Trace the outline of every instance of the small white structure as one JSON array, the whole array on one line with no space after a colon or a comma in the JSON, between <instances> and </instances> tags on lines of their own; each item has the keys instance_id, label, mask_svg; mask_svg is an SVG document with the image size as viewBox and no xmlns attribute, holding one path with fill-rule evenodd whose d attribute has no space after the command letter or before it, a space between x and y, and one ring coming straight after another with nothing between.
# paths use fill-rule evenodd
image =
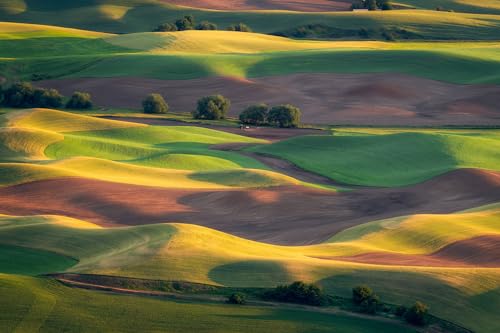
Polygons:
<instances>
[{"instance_id":1,"label":"small white structure","mask_svg":"<svg viewBox=\"0 0 500 333\"><path fill-rule=\"evenodd\" d=\"M356 12L367 12L370 10L366 9L354 9L351 11Z\"/></svg>"}]
</instances>

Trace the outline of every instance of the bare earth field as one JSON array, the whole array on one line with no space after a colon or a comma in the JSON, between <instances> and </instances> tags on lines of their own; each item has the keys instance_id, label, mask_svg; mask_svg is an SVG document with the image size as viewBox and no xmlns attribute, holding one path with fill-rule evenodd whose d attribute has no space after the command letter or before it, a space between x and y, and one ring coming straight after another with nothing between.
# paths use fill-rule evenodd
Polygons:
<instances>
[{"instance_id":1,"label":"bare earth field","mask_svg":"<svg viewBox=\"0 0 500 333\"><path fill-rule=\"evenodd\" d=\"M64 178L47 180L0 188L0 213L18 215L55 214L87 220L105 226L135 225L165 222L181 222L198 224L250 239L278 244L295 245L317 243L325 240L341 230L366 222L387 218L418 213L449 213L500 201L500 173L472 169L454 171L417 185L400 188L363 188L337 193L296 186L251 190L174 190L114 183L76 178Z\"/></svg>"},{"instance_id":2,"label":"bare earth field","mask_svg":"<svg viewBox=\"0 0 500 333\"><path fill-rule=\"evenodd\" d=\"M330 0L163 0L163 2L184 6L197 8L221 10L229 10L233 11L242 10L287 10L307 12L315 12L332 11L349 10L351 5L348 1L336 0L338 1Z\"/></svg>"},{"instance_id":3,"label":"bare earth field","mask_svg":"<svg viewBox=\"0 0 500 333\"><path fill-rule=\"evenodd\" d=\"M500 111L498 107L498 96L500 96L500 86L488 85L457 85L404 75L394 74L295 74L291 75L266 77L243 80L221 77L186 80L161 80L138 78L96 78L51 80L39 82L38 85L57 89L67 96L76 90L86 91L91 93L97 105L104 107L140 108L141 100L149 93L156 92L164 95L174 112L187 112L193 110L199 97L214 94L221 94L232 100L232 109L230 115L237 116L246 106L257 103L267 103L271 105L290 103L299 106L303 112L303 122L312 124L387 125L435 126L442 125L500 125Z\"/></svg>"}]
</instances>

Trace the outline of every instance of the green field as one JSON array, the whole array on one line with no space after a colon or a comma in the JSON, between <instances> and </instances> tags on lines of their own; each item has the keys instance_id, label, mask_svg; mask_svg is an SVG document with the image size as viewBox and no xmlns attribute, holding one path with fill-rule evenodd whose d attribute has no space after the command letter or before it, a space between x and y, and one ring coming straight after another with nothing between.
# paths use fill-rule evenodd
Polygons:
<instances>
[{"instance_id":1,"label":"green field","mask_svg":"<svg viewBox=\"0 0 500 333\"><path fill-rule=\"evenodd\" d=\"M189 281L235 287L272 287L280 283L288 283L296 280L315 281L322 285L329 293L349 297L351 287L361 283L369 283L385 301L396 304L409 304L419 299L430 305L434 314L482 332L495 332L498 327L491 322L495 316L495 306L500 298L498 294L500 282L499 270L495 268L466 268L381 266L317 259L321 257L378 251L388 251L400 253L428 253L461 239L466 239L480 235L499 235L498 205L484 207L473 212L450 215L426 215L395 219L381 222L377 226L369 225L357 227L338 235L328 242L312 246L292 247L276 246L247 240L199 226L179 224L162 224L123 228L101 228L87 222L60 217L13 217L5 216L0 219L0 238L3 244L10 247L39 249L63 256L70 255L78 259L78 264L67 270L75 272L177 281ZM52 269L60 257L54 257L45 270L40 266L40 273ZM22 271L22 266L8 268L11 272ZM439 224L441 228L428 228Z\"/></svg>"},{"instance_id":2,"label":"green field","mask_svg":"<svg viewBox=\"0 0 500 333\"><path fill-rule=\"evenodd\" d=\"M0 186L45 179L64 177L80 177L141 185L175 188L208 188L273 186L287 184L299 184L297 180L268 170L266 166L251 158L235 152L228 152L211 149L212 145L228 143L262 143L266 141L204 128L179 126L163 127L108 120L47 109L9 111L0 119L7 123L6 127L0 128L0 152L2 152L0 168Z\"/></svg>"},{"instance_id":3,"label":"green field","mask_svg":"<svg viewBox=\"0 0 500 333\"><path fill-rule=\"evenodd\" d=\"M192 14L200 21L207 20L217 23L222 29L234 23L243 22L250 25L256 32L271 33L303 25L320 23L329 25L339 29L352 29L357 30L361 28L373 29L397 27L417 33L426 39L466 39L473 40L482 39L497 40L499 19L498 1L489 0L490 5L479 6L470 1L465 6L455 0L439 1L425 1L420 8L434 9L439 5L452 9L462 8L474 13L452 13L423 10L413 10L367 13L337 12L331 13L300 13L273 11L256 11L234 12L200 10L181 8L152 0L119 1L109 0L96 2L89 0L73 1L69 3L62 1L51 1L49 5L41 5L35 1L13 0L0 0L0 20L36 23L110 32L115 33L150 31L160 23L171 22L184 15ZM423 1L398 1L398 2L412 4Z\"/></svg>"},{"instance_id":4,"label":"green field","mask_svg":"<svg viewBox=\"0 0 500 333\"><path fill-rule=\"evenodd\" d=\"M491 170L500 170L500 136L498 130L393 130L381 131L368 129L351 132L347 129L334 132L334 136L308 136L295 138L269 145L261 145L249 150L256 152L276 156L290 161L302 168L312 171L338 181L350 184L377 186L400 186L418 183L449 171L461 168L479 168Z\"/></svg>"},{"instance_id":5,"label":"green field","mask_svg":"<svg viewBox=\"0 0 500 333\"><path fill-rule=\"evenodd\" d=\"M322 313L301 310L279 309L271 307L236 307L231 305L204 303L197 304L188 302L151 299L141 297L113 295L97 292L69 288L50 280L0 274L0 293L4 301L0 305L2 329L7 331L26 332L52 332L64 329L69 332L112 331L126 332L151 331L186 332L191 331L214 332L255 332L256 330L264 332L340 332L353 333L361 331L366 332L416 332L412 329L397 324L340 314Z\"/></svg>"},{"instance_id":6,"label":"green field","mask_svg":"<svg viewBox=\"0 0 500 333\"><path fill-rule=\"evenodd\" d=\"M75 32L75 38L61 37L30 37L21 24L14 33L10 24L4 25L4 31L11 31L0 47L0 69L12 79L100 77L141 77L159 79L191 79L211 76L256 77L297 73L401 73L455 83L500 83L500 48L498 42L393 42L353 41L327 42L299 41L266 35L229 32L190 31L175 33L146 33L98 38L90 32ZM50 43L51 47L40 50L40 45ZM42 28L47 29L43 34L53 33L52 28ZM63 28L59 34L69 33Z\"/></svg>"},{"instance_id":7,"label":"green field","mask_svg":"<svg viewBox=\"0 0 500 333\"><path fill-rule=\"evenodd\" d=\"M50 332L351 333L389 332L500 333L500 265L496 259L500 229L500 198L497 188L500 172L500 130L495 126L475 128L473 115L494 122L497 117L493 105L500 79L500 0L393 0L396 10L360 12L307 12L276 10L208 10L177 6L162 0L0 0L0 271L0 332ZM243 108L241 100L258 93L263 99L244 103L292 103L303 108L305 120L315 95L348 119L358 119L373 102L374 118L413 113L402 128L364 127L331 127L296 129L240 128L238 118L199 121L176 105L188 97L196 107L194 91L224 89L235 79L233 109ZM85 111L36 108L10 109L16 98L28 105L42 105L39 89L30 98L2 92L17 80L47 86L50 79L68 79L68 85L87 92L111 77L119 81L107 97L104 87L94 99L109 97L118 106L121 99L133 102L135 91L123 97L115 89L131 81L130 86L163 94L175 113L146 115L137 110L93 108ZM263 291L296 281L316 284L328 296L328 305L317 307L262 300ZM417 328L392 314L398 305L412 306L417 300L427 304L432 317L429 327ZM277 87L265 82L287 82L288 78L267 77L314 73L385 74L360 76L339 74L333 81L346 77L346 87L306 82L315 75L306 76L302 87L295 82ZM218 24L219 31L152 32L159 24L172 23L185 15ZM352 287L367 284L381 299L374 315L361 314L352 301ZM427 124L442 120L440 110L449 119L465 122L461 128L417 128L414 120ZM161 126L108 119L109 115L170 120ZM108 289L100 291L56 278L79 275ZM247 305L228 305L224 298L236 291L248 294ZM181 93L154 80L182 80L189 87ZM227 31L228 25L246 23L254 32ZM473 179L489 190L470 188ZM438 81L425 87L419 77ZM280 93L292 100L277 102ZM459 96L443 96L449 91L457 91ZM304 217L290 216L297 208ZM400 89L397 73L404 79ZM476 169L447 175L461 169Z\"/></svg>"}]
</instances>

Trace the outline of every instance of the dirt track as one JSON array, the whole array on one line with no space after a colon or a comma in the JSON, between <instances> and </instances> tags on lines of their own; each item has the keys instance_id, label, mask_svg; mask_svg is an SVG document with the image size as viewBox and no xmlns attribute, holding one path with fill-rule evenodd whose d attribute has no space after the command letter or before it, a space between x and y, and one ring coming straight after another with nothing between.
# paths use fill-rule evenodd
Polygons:
<instances>
[{"instance_id":1,"label":"dirt track","mask_svg":"<svg viewBox=\"0 0 500 333\"><path fill-rule=\"evenodd\" d=\"M331 0L163 0L163 2L196 8L222 10L229 10L233 11L238 10L288 10L308 12L336 11L343 10L341 11L350 10L351 4L347 1L339 0L335 1Z\"/></svg>"},{"instance_id":2,"label":"dirt track","mask_svg":"<svg viewBox=\"0 0 500 333\"><path fill-rule=\"evenodd\" d=\"M0 188L0 213L14 215L55 214L78 218L108 226L135 225L164 222L183 222L202 225L247 238L271 243L293 245L317 243L344 229L369 221L417 213L448 213L500 201L500 173L468 169L451 172L421 184L403 188L383 189L359 189L349 192L334 193L301 187L286 187L252 190L215 191L201 190L172 190L73 178L40 181L8 187Z\"/></svg>"},{"instance_id":3,"label":"dirt track","mask_svg":"<svg viewBox=\"0 0 500 333\"><path fill-rule=\"evenodd\" d=\"M387 265L420 266L455 267L500 267L500 236L494 236L483 236L456 242L447 246L440 250L430 255L411 255L384 253L369 253L347 257L333 257L330 259L363 263Z\"/></svg>"},{"instance_id":4,"label":"dirt track","mask_svg":"<svg viewBox=\"0 0 500 333\"><path fill-rule=\"evenodd\" d=\"M162 93L170 105L173 111L186 112L193 110L199 97L218 93L226 96L232 100L231 116L238 115L246 106L257 103L267 103L271 105L287 103L295 104L303 110L303 122L315 124L390 125L408 125L412 126L433 125L500 125L500 110L498 106L499 86L471 85L457 85L398 74L296 74L292 75L255 78L250 81L219 77L188 80L160 80L137 78L66 79L43 81L36 84L45 87L57 88L67 96L77 89L91 93L97 105L104 107L119 107L139 109L141 101L147 94L154 92Z\"/></svg>"},{"instance_id":5,"label":"dirt track","mask_svg":"<svg viewBox=\"0 0 500 333\"><path fill-rule=\"evenodd\" d=\"M125 117L113 116L105 116L100 118L131 122L151 125L166 126L193 126L213 129L230 133L261 139L272 141L278 141L298 136L309 135L326 135L330 133L325 130L316 129L300 128L289 129L285 128L261 127L254 127L252 126L248 129L241 129L238 127L220 126L194 123L188 123L177 121L173 121L165 119L151 118ZM241 147L241 144L225 144L214 146L214 149L231 150L239 150L235 148Z\"/></svg>"}]
</instances>

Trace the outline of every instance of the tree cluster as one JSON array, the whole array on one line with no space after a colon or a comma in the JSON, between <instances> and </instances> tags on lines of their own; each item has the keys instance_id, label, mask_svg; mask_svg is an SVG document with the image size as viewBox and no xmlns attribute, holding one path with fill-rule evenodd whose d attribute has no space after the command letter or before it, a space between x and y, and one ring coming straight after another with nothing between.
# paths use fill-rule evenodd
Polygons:
<instances>
[{"instance_id":1,"label":"tree cluster","mask_svg":"<svg viewBox=\"0 0 500 333\"><path fill-rule=\"evenodd\" d=\"M392 10L393 8L392 2L389 0L360 0L356 3L352 3L352 9L367 9L371 11L380 9L383 10Z\"/></svg>"},{"instance_id":2,"label":"tree cluster","mask_svg":"<svg viewBox=\"0 0 500 333\"><path fill-rule=\"evenodd\" d=\"M152 31L155 32L170 32L175 31L196 30L217 30L218 28L216 24L207 21L203 21L196 25L196 21L193 15L187 15L177 20L173 23L165 23L161 24Z\"/></svg>"},{"instance_id":3,"label":"tree cluster","mask_svg":"<svg viewBox=\"0 0 500 333\"><path fill-rule=\"evenodd\" d=\"M169 22L161 24L152 30L155 32L169 32L191 30L218 30L217 24L207 21L202 21L197 24L194 15L187 15L171 23ZM226 29L229 31L252 32L252 29L244 23L240 23L231 25Z\"/></svg>"},{"instance_id":4,"label":"tree cluster","mask_svg":"<svg viewBox=\"0 0 500 333\"><path fill-rule=\"evenodd\" d=\"M247 25L243 23L237 23L239 24L235 24L228 27L227 30L230 31L248 32L253 32L251 28Z\"/></svg>"},{"instance_id":5,"label":"tree cluster","mask_svg":"<svg viewBox=\"0 0 500 333\"><path fill-rule=\"evenodd\" d=\"M327 297L319 287L313 284L307 284L301 281L297 281L289 285L281 285L272 290L267 292L263 295L265 299L275 301L310 305L317 306L326 305L328 301Z\"/></svg>"},{"instance_id":6,"label":"tree cluster","mask_svg":"<svg viewBox=\"0 0 500 333\"><path fill-rule=\"evenodd\" d=\"M270 125L285 128L292 128L300 126L301 118L301 113L300 109L292 105L281 105L270 108L265 104L257 104L259 105L254 105L247 108L240 114L239 118L242 123L254 125Z\"/></svg>"},{"instance_id":7,"label":"tree cluster","mask_svg":"<svg viewBox=\"0 0 500 333\"><path fill-rule=\"evenodd\" d=\"M216 120L225 119L226 115L230 108L231 104L230 100L221 95L214 95L210 96L206 96L197 101L197 106L196 110L192 112L193 118L197 119Z\"/></svg>"},{"instance_id":8,"label":"tree cluster","mask_svg":"<svg viewBox=\"0 0 500 333\"><path fill-rule=\"evenodd\" d=\"M365 285L361 285L352 289L352 301L357 307L359 311L364 313L375 314L378 310L380 308L385 311L391 311L390 307L385 306L381 303L379 298L372 290L372 289ZM404 318L408 323L419 326L427 325L428 319L428 307L421 302L417 301L414 305L408 308L404 306L398 306L392 309L393 312L396 316Z\"/></svg>"},{"instance_id":9,"label":"tree cluster","mask_svg":"<svg viewBox=\"0 0 500 333\"><path fill-rule=\"evenodd\" d=\"M4 90L0 87L0 104L7 107L18 108L59 108L63 106L64 98L56 89L49 89L33 87L31 83L27 82L19 82L13 84L8 88ZM75 109L87 109L92 108L91 96L87 93L75 92L71 97L66 104L66 108Z\"/></svg>"}]
</instances>

